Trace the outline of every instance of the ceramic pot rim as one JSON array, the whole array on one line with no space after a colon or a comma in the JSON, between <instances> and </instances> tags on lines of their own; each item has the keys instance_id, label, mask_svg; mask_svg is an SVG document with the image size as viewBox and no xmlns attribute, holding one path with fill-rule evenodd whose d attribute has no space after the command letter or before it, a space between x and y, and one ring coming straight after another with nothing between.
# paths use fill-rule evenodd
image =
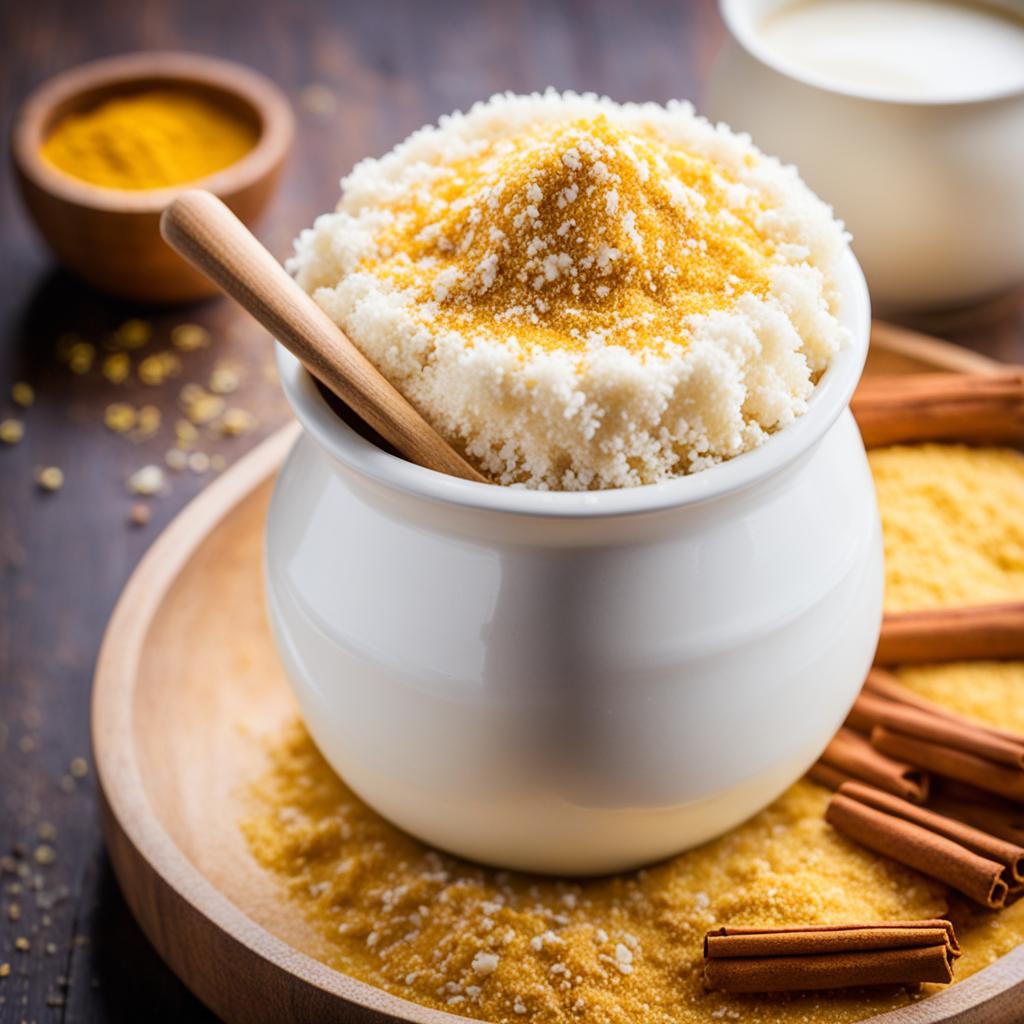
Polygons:
<instances>
[{"instance_id":1,"label":"ceramic pot rim","mask_svg":"<svg viewBox=\"0 0 1024 1024\"><path fill-rule=\"evenodd\" d=\"M806 412L756 449L699 472L660 483L617 489L580 492L530 490L462 480L422 467L381 450L341 420L322 395L312 377L282 345L276 345L279 372L287 398L306 432L337 462L351 472L405 496L482 511L541 517L596 518L658 512L719 498L768 479L814 447L846 409L863 370L870 336L870 302L864 277L853 253L844 251L837 274L841 320L850 332L851 342L836 355L813 392Z\"/></svg>"}]
</instances>

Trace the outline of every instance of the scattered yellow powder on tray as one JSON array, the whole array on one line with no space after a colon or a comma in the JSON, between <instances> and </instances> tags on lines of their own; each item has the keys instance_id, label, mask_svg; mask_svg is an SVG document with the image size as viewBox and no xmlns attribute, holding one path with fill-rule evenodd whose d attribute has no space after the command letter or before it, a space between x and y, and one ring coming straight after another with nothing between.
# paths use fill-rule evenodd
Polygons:
<instances>
[{"instance_id":1,"label":"scattered yellow powder on tray","mask_svg":"<svg viewBox=\"0 0 1024 1024\"><path fill-rule=\"evenodd\" d=\"M986 603L1024 599L1024 454L1008 449L976 449L951 445L896 446L868 453L882 513L886 566L886 609L896 611Z\"/></svg>"},{"instance_id":2,"label":"scattered yellow powder on tray","mask_svg":"<svg viewBox=\"0 0 1024 1024\"><path fill-rule=\"evenodd\" d=\"M929 917L945 910L945 889L893 863L880 860L840 838L822 819L828 792L801 781L771 807L721 839L647 870L596 880L564 881L482 868L432 850L382 820L335 777L303 729L297 724L274 752L272 772L256 789L260 809L243 827L258 862L279 874L332 949L331 965L416 1002L491 1021L570 1022L705 1021L717 1010L743 1004L743 1019L750 1022L801 1021L827 1007L832 1021L857 1020L866 1005L881 1011L906 1000L893 992L830 999L817 996L781 996L756 1002L703 992L699 980L704 932L715 925Z\"/></svg>"},{"instance_id":3,"label":"scattered yellow powder on tray","mask_svg":"<svg viewBox=\"0 0 1024 1024\"><path fill-rule=\"evenodd\" d=\"M278 876L315 931L331 966L415 1002L494 1022L637 1024L704 1024L711 1019L742 1020L751 1024L826 1024L860 1020L919 998L903 989L738 997L701 990L702 934L717 925L775 925L918 918L952 912L965 953L955 972L962 980L1024 941L1024 900L997 915L967 908L944 887L846 840L822 820L829 792L803 779L771 806L718 840L641 871L593 880L558 880L482 868L434 851L389 825L359 800L332 772L301 725L293 725L271 750L270 770L253 788L253 813L242 826L256 860ZM970 487L954 488L955 478L984 483L1001 494L1024 474L1015 452L926 447L872 453L890 545L907 575L923 585L948 568L929 554L960 539L961 587L974 594L978 577L1003 583L1018 570L999 555L998 527L1020 509L986 501L986 515L973 518L973 543L957 515L938 498L925 505L946 510L928 523L928 544L912 544L904 555L892 526L916 494L956 493L969 506ZM900 679L917 692L971 717L1024 731L1024 665L1019 662L903 668ZM901 487L899 466L909 467Z\"/></svg>"},{"instance_id":4,"label":"scattered yellow powder on tray","mask_svg":"<svg viewBox=\"0 0 1024 1024\"><path fill-rule=\"evenodd\" d=\"M256 125L235 112L196 93L180 89L158 89L107 99L91 110L67 115L58 122L42 146L42 156L67 175L101 186L129 190L162 188L200 179L239 160L257 143Z\"/></svg>"},{"instance_id":5,"label":"scattered yellow powder on tray","mask_svg":"<svg viewBox=\"0 0 1024 1024\"><path fill-rule=\"evenodd\" d=\"M688 152L650 133L647 138L612 125L604 115L559 126L543 136L532 130L500 138L482 158L479 154L445 169L445 174L396 198L377 251L362 262L366 269L415 295L429 321L473 336L500 337L546 347L584 350L595 336L615 336L624 347L641 351L679 340L685 317L726 307L741 294L769 290L769 260L775 248L754 225L761 210L751 192L743 205L725 202L729 183L711 160Z\"/></svg>"}]
</instances>

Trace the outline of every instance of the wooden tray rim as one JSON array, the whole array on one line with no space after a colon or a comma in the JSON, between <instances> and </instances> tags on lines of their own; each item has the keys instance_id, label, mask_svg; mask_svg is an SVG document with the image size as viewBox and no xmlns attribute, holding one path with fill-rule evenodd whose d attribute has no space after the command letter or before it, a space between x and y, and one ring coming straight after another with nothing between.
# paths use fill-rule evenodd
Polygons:
<instances>
[{"instance_id":1,"label":"wooden tray rim","mask_svg":"<svg viewBox=\"0 0 1024 1024\"><path fill-rule=\"evenodd\" d=\"M194 988L160 925L152 919L156 906L138 902L129 881L134 863L191 915L197 927L212 926L242 957L271 970L283 986L298 979L304 987L340 1000L361 1019L403 1021L412 1024L465 1024L473 1020L406 1000L332 968L299 951L258 924L216 888L191 861L165 829L148 798L133 744L123 741L133 734L133 701L136 672L150 624L176 578L215 527L274 474L302 430L293 422L268 437L185 507L151 546L132 574L116 606L104 636L96 668L91 708L93 752L103 810L104 833L120 886L144 932L166 962L202 1000L216 1009L214 994ZM996 1021L994 1014L1013 1006L1024 988L1024 947L1023 943L990 966L930 998L866 1019L860 1024L934 1024ZM932 343L926 356L919 341L896 339L879 347L963 370L986 371L997 367L996 362L948 343Z\"/></svg>"}]
</instances>

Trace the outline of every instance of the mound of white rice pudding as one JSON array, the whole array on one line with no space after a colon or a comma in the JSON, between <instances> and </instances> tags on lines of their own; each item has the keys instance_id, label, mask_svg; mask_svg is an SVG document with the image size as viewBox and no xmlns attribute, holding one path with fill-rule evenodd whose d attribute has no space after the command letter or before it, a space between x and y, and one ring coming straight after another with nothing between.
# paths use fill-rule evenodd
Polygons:
<instances>
[{"instance_id":1,"label":"mound of white rice pudding","mask_svg":"<svg viewBox=\"0 0 1024 1024\"><path fill-rule=\"evenodd\" d=\"M573 490L628 487L693 473L752 449L804 412L816 382L847 337L837 318L833 272L847 243L842 227L794 173L723 126L712 126L684 103L621 105L600 97L549 92L543 95L501 95L419 131L382 158L362 161L343 182L340 206L301 234L288 268L353 341L443 435L496 483Z\"/></svg>"}]
</instances>

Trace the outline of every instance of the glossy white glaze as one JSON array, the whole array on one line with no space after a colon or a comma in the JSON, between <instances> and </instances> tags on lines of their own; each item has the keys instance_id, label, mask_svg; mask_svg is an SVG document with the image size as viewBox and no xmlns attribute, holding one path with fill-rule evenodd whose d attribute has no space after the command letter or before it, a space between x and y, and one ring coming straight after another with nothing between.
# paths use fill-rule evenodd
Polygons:
<instances>
[{"instance_id":1,"label":"glossy white glaze","mask_svg":"<svg viewBox=\"0 0 1024 1024\"><path fill-rule=\"evenodd\" d=\"M847 405L865 359L870 315L863 280L851 256L842 281L844 316L856 339L827 372L805 416L755 451L702 473L655 486L588 494L531 492L453 480L386 455L339 422L293 357L278 350L284 388L306 430L280 474L270 512L267 539L267 589L273 631L309 729L326 757L352 788L386 817L432 844L493 865L568 874L608 872L652 861L717 835L763 807L812 763L846 714L872 658L881 616L882 568L880 525L864 450Z\"/></svg>"},{"instance_id":2,"label":"glossy white glaze","mask_svg":"<svg viewBox=\"0 0 1024 1024\"><path fill-rule=\"evenodd\" d=\"M1024 281L1024 88L1024 74L986 87L986 76L965 83L965 70L944 77L944 90L909 97L905 85L883 81L842 84L833 73L815 72L807 60L789 61L758 35L765 18L793 0L719 0L730 35L714 66L703 104L705 114L751 134L762 149L796 165L805 181L832 206L853 234L853 247L864 269L875 305L884 310L912 311L952 308L987 298ZM1024 19L1024 0L990 0L991 9L1005 11L1007 19ZM1015 31L1007 20L1007 38Z\"/></svg>"}]
</instances>

